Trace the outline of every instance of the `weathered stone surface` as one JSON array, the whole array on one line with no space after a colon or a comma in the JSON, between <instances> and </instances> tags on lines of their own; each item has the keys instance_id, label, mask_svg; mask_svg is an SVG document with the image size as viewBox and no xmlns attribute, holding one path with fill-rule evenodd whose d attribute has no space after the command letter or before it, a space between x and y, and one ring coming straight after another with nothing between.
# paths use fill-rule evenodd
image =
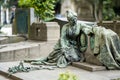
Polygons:
<instances>
[{"instance_id":1,"label":"weathered stone surface","mask_svg":"<svg viewBox=\"0 0 120 80\"><path fill-rule=\"evenodd\" d=\"M99 71L107 69L103 66L99 66L87 63L74 62L71 64L76 67L90 71Z\"/></svg>"},{"instance_id":2,"label":"weathered stone surface","mask_svg":"<svg viewBox=\"0 0 120 80\"><path fill-rule=\"evenodd\" d=\"M10 36L4 36L0 37L0 44L4 44L15 43L23 41L27 40L26 39L26 38L14 35Z\"/></svg>"},{"instance_id":3,"label":"weathered stone surface","mask_svg":"<svg viewBox=\"0 0 120 80\"><path fill-rule=\"evenodd\" d=\"M29 48L28 49L29 52L28 53L29 58L36 58L40 57L40 48L38 44L37 46L36 46Z\"/></svg>"},{"instance_id":4,"label":"weathered stone surface","mask_svg":"<svg viewBox=\"0 0 120 80\"><path fill-rule=\"evenodd\" d=\"M6 61L14 61L28 59L38 58L47 56L53 49L53 48L57 41L49 41L45 42L33 41L24 41L26 42L22 42L10 44L0 45L1 49L0 50L0 62L3 61L1 62Z\"/></svg>"},{"instance_id":5,"label":"weathered stone surface","mask_svg":"<svg viewBox=\"0 0 120 80\"><path fill-rule=\"evenodd\" d=\"M7 43L7 39L9 38L6 37L0 37L0 44L3 44Z\"/></svg>"},{"instance_id":6,"label":"weathered stone surface","mask_svg":"<svg viewBox=\"0 0 120 80\"><path fill-rule=\"evenodd\" d=\"M10 80L10 79L1 75L0 76L0 80Z\"/></svg>"},{"instance_id":7,"label":"weathered stone surface","mask_svg":"<svg viewBox=\"0 0 120 80\"><path fill-rule=\"evenodd\" d=\"M52 53L54 46L56 43L56 41L52 41L54 42L45 42L40 44L40 55L43 57L45 57L49 55L51 51Z\"/></svg>"},{"instance_id":8,"label":"weathered stone surface","mask_svg":"<svg viewBox=\"0 0 120 80\"><path fill-rule=\"evenodd\" d=\"M8 51L10 52L6 52L0 53L0 61L13 61L14 59L14 51Z\"/></svg>"},{"instance_id":9,"label":"weathered stone surface","mask_svg":"<svg viewBox=\"0 0 120 80\"><path fill-rule=\"evenodd\" d=\"M43 41L57 40L58 40L60 36L60 28L58 24L56 23L58 22L47 22L43 23L33 23L31 27L30 28L29 39Z\"/></svg>"},{"instance_id":10,"label":"weathered stone surface","mask_svg":"<svg viewBox=\"0 0 120 80\"><path fill-rule=\"evenodd\" d=\"M27 72L29 73L24 72L13 74L10 76L12 80L22 80L20 79L25 80L51 80L49 79L53 80L57 80L59 78L59 74L63 73L67 71L68 71L74 74L78 77L79 80L89 80L87 79L92 80L108 80L115 79L120 77L120 71L118 70L110 70L98 71L92 72L88 71L78 68L70 66L69 66L65 68L58 68L54 70L38 70ZM11 67L19 64L19 61L15 62L10 62L0 63L0 75L2 74L6 76L8 76L8 67ZM26 66L30 66L30 64L26 63L23 64Z\"/></svg>"},{"instance_id":11,"label":"weathered stone surface","mask_svg":"<svg viewBox=\"0 0 120 80\"><path fill-rule=\"evenodd\" d=\"M28 50L26 49L22 49L18 50L15 50L14 52L15 58L14 56L15 60L23 60L27 58L28 56Z\"/></svg>"}]
</instances>

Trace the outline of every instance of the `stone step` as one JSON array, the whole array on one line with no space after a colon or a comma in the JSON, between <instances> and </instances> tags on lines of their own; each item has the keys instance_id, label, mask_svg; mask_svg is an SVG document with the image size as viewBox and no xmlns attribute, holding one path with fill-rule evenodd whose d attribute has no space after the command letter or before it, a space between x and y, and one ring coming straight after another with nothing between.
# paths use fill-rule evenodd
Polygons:
<instances>
[{"instance_id":1,"label":"stone step","mask_svg":"<svg viewBox=\"0 0 120 80\"><path fill-rule=\"evenodd\" d=\"M86 70L90 71L94 72L92 71L98 71L105 70L107 69L103 66L99 66L87 63L83 62L84 63L78 62L74 62L71 64L75 67L76 67Z\"/></svg>"},{"instance_id":2,"label":"stone step","mask_svg":"<svg viewBox=\"0 0 120 80\"><path fill-rule=\"evenodd\" d=\"M56 41L49 41L45 42L35 41L24 41L22 42L21 42L9 44L0 45L0 62L7 61L15 61L27 59L33 59L38 58L42 56L43 56L43 57L48 55L53 49L53 48L56 43Z\"/></svg>"},{"instance_id":3,"label":"stone step","mask_svg":"<svg viewBox=\"0 0 120 80\"><path fill-rule=\"evenodd\" d=\"M4 35L1 34L0 37L0 45L4 44L15 43L23 41L27 40L25 39L27 38L15 35L8 36Z\"/></svg>"}]
</instances>

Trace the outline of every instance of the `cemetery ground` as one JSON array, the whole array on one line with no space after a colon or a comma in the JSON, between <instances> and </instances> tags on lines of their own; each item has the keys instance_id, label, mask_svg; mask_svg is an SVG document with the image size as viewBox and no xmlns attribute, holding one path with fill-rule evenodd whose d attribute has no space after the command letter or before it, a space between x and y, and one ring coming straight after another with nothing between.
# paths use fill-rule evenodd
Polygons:
<instances>
[{"instance_id":1,"label":"cemetery ground","mask_svg":"<svg viewBox=\"0 0 120 80\"><path fill-rule=\"evenodd\" d=\"M53 70L44 69L42 70L36 70L28 72L23 72L12 74L9 77L8 68L10 67L17 66L21 60L26 59L32 59L30 58L36 59L34 58L43 56L44 57L48 55L52 50L56 42L56 41L43 42L30 40L25 41L24 39L20 39L22 40L16 43L9 43L6 39L6 42L3 41L5 41L3 37L4 35L9 36L16 37L14 36L13 36L11 30L11 26L9 25L10 26L6 26L3 31L7 32L6 33L1 35L0 40L1 38L1 43L6 43L5 45L1 44L0 55L0 80L58 80L60 73L63 73L68 71L74 74L78 77L79 80L110 80L120 78L120 70L106 70L105 67L101 66L97 66L84 63L80 63L78 62L68 66L69 67L63 68L56 68ZM31 66L30 64L26 63L23 64L26 66ZM33 52L34 54L34 55L32 54ZM37 65L32 65L35 66Z\"/></svg>"}]
</instances>

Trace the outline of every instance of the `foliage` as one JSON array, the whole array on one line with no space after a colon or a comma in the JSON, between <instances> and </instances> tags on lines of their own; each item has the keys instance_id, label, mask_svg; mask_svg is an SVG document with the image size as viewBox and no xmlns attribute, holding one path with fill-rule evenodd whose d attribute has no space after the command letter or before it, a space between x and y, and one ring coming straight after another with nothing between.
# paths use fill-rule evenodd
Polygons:
<instances>
[{"instance_id":1,"label":"foliage","mask_svg":"<svg viewBox=\"0 0 120 80\"><path fill-rule=\"evenodd\" d=\"M24 7L33 7L34 8L37 15L38 16L43 20L46 20L46 18L53 18L54 16L54 10L55 2L58 0L19 0L19 3L18 1L19 6Z\"/></svg>"},{"instance_id":2,"label":"foliage","mask_svg":"<svg viewBox=\"0 0 120 80\"><path fill-rule=\"evenodd\" d=\"M1 6L4 2L4 0L0 0L0 4Z\"/></svg>"},{"instance_id":3,"label":"foliage","mask_svg":"<svg viewBox=\"0 0 120 80\"><path fill-rule=\"evenodd\" d=\"M103 20L110 20L114 19L115 15L115 13L113 9L113 1L111 0L103 0Z\"/></svg>"},{"instance_id":4,"label":"foliage","mask_svg":"<svg viewBox=\"0 0 120 80\"><path fill-rule=\"evenodd\" d=\"M18 2L19 6L27 8L27 7L31 7L32 5L32 1L30 0L19 0Z\"/></svg>"},{"instance_id":5,"label":"foliage","mask_svg":"<svg viewBox=\"0 0 120 80\"><path fill-rule=\"evenodd\" d=\"M69 72L67 72L60 74L60 75L58 80L78 80L78 78L76 77L77 76Z\"/></svg>"}]
</instances>

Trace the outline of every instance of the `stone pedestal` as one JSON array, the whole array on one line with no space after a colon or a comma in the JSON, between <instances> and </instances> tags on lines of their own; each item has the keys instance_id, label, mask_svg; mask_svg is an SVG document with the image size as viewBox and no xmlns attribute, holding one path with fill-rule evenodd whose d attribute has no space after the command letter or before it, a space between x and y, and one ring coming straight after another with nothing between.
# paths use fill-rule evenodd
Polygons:
<instances>
[{"instance_id":1,"label":"stone pedestal","mask_svg":"<svg viewBox=\"0 0 120 80\"><path fill-rule=\"evenodd\" d=\"M60 35L60 28L57 22L47 22L43 23L33 23L31 27L30 28L29 39L35 40L46 41L50 41L54 40L55 41L59 39Z\"/></svg>"},{"instance_id":2,"label":"stone pedestal","mask_svg":"<svg viewBox=\"0 0 120 80\"><path fill-rule=\"evenodd\" d=\"M10 74L12 75L8 76L9 75L8 70L9 67L18 66L20 62L21 61L15 61L13 62L8 62L0 63L0 80L4 80L5 79L1 79L1 75L2 75L10 79L6 79L8 80L58 80L59 76L61 73L65 73L66 71L76 75L78 80L115 80L120 77L120 71L118 70L108 70L100 71L92 72L83 70L75 67L69 66L65 68L57 68L54 70L48 70L44 69L40 70L35 70L28 72L22 72L14 74ZM31 65L28 63L24 63L24 66L27 67L39 67L39 65Z\"/></svg>"},{"instance_id":3,"label":"stone pedestal","mask_svg":"<svg viewBox=\"0 0 120 80\"><path fill-rule=\"evenodd\" d=\"M71 64L76 67L90 71L93 71L91 72L96 71L102 71L106 70L106 67L104 66L99 66L87 63L74 62Z\"/></svg>"},{"instance_id":4,"label":"stone pedestal","mask_svg":"<svg viewBox=\"0 0 120 80\"><path fill-rule=\"evenodd\" d=\"M21 60L30 59L34 59L42 57L44 57L48 56L53 49L55 44L58 42L54 41L48 41L44 42L38 41L25 41L21 42L9 44L6 44L0 45L0 62L16 61Z\"/></svg>"}]
</instances>

